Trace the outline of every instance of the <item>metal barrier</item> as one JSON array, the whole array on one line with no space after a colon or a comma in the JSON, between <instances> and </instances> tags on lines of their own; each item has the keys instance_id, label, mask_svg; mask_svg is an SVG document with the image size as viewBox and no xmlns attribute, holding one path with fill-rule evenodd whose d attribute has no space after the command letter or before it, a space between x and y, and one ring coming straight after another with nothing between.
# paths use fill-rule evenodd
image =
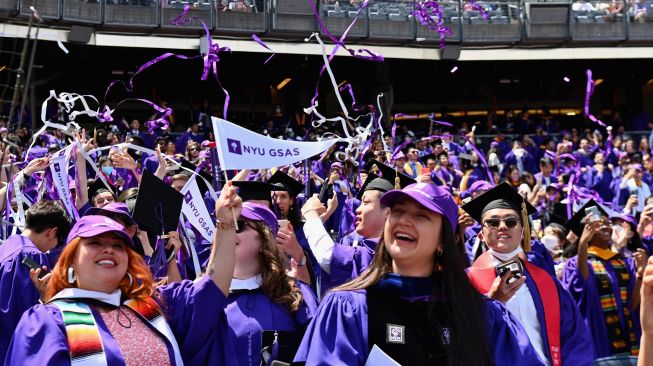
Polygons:
<instances>
[{"instance_id":1,"label":"metal barrier","mask_svg":"<svg viewBox=\"0 0 653 366\"><path fill-rule=\"evenodd\" d=\"M298 33L306 36L311 33L317 31L318 28L316 20L308 1L286 0L273 0L271 12L272 24L270 31L274 32L289 33ZM319 0L314 0L316 4Z\"/></svg>"},{"instance_id":2,"label":"metal barrier","mask_svg":"<svg viewBox=\"0 0 653 366\"><path fill-rule=\"evenodd\" d=\"M34 6L37 10L40 16L45 19L52 19L54 20L61 19L61 0L20 0L20 15L27 16L31 16L32 13L30 9L31 6Z\"/></svg>"},{"instance_id":3,"label":"metal barrier","mask_svg":"<svg viewBox=\"0 0 653 366\"><path fill-rule=\"evenodd\" d=\"M416 38L416 27L414 17L412 13L414 9L414 0L385 0L383 1L377 1L371 4L368 11L369 17L369 38L376 39L386 39L411 40Z\"/></svg>"},{"instance_id":4,"label":"metal barrier","mask_svg":"<svg viewBox=\"0 0 653 366\"><path fill-rule=\"evenodd\" d=\"M0 0L0 11L5 12L12 14L18 13L19 9L19 0Z\"/></svg>"},{"instance_id":5,"label":"metal barrier","mask_svg":"<svg viewBox=\"0 0 653 366\"><path fill-rule=\"evenodd\" d=\"M521 9L519 1L499 1L497 2L479 2L478 5L483 7L485 12L485 16L478 10L473 8L469 3L465 3L462 20L463 36L463 42L476 43L496 43L517 42L521 40Z\"/></svg>"},{"instance_id":6,"label":"metal barrier","mask_svg":"<svg viewBox=\"0 0 653 366\"><path fill-rule=\"evenodd\" d=\"M534 0L498 0L475 3L486 11L487 17L469 3L462 0L442 0L439 4L442 11L443 24L453 32L445 38L445 42L469 44L508 44L522 41L533 42L557 42L569 40L580 42L612 42L631 41L638 42L653 41L653 2L649 0L585 0L546 2ZM180 14L185 5L191 5L190 15L202 19L212 29L235 34L269 33L276 35L295 37L300 34L302 38L319 29L308 0L34 0L0 0L0 19L10 18L18 14L23 18L32 14L29 7L33 5L44 19L88 24L132 31L142 28L161 28L169 32L187 33L187 29L201 30L200 21L194 21L182 26L173 25L169 22ZM389 41L409 41L439 43L439 34L416 22L413 12L415 8L415 0L378 0L373 2L361 13L357 22L347 36L351 39L365 39ZM351 23L358 12L362 2L345 0L314 0L323 22L332 34L340 36Z\"/></svg>"},{"instance_id":7,"label":"metal barrier","mask_svg":"<svg viewBox=\"0 0 653 366\"><path fill-rule=\"evenodd\" d=\"M160 7L159 0L106 0L106 5L104 15L104 24L109 25L137 27L152 28L158 27L160 22Z\"/></svg>"},{"instance_id":8,"label":"metal barrier","mask_svg":"<svg viewBox=\"0 0 653 366\"><path fill-rule=\"evenodd\" d=\"M627 15L629 20L628 31L628 39L635 41L649 41L653 40L653 5L648 1L640 0L629 6Z\"/></svg>"},{"instance_id":9,"label":"metal barrier","mask_svg":"<svg viewBox=\"0 0 653 366\"><path fill-rule=\"evenodd\" d=\"M68 21L93 24L102 24L102 12L104 7L99 0L63 0L63 15L62 19Z\"/></svg>"},{"instance_id":10,"label":"metal barrier","mask_svg":"<svg viewBox=\"0 0 653 366\"><path fill-rule=\"evenodd\" d=\"M589 2L583 1L579 1L572 4L572 39L579 41L614 40L623 40L627 39L626 11L625 1L621 0L614 0L610 3L595 1Z\"/></svg>"},{"instance_id":11,"label":"metal barrier","mask_svg":"<svg viewBox=\"0 0 653 366\"><path fill-rule=\"evenodd\" d=\"M192 30L203 30L203 26L199 20L200 19L206 24L209 29L213 29L214 24L213 9L212 3L208 0L201 0L188 2L184 1L171 0L168 2L162 2L161 13L161 28L191 29ZM187 5L191 6L190 7L188 15L194 19L181 27L176 25L172 25L171 21L180 15L183 9Z\"/></svg>"},{"instance_id":12,"label":"metal barrier","mask_svg":"<svg viewBox=\"0 0 653 366\"><path fill-rule=\"evenodd\" d=\"M324 23L331 34L337 36L341 36L350 25L355 18L359 11L361 4L342 2L335 0L327 0L320 4L320 14ZM366 9L360 14L356 23L348 34L348 38L362 38L367 36L368 32L368 9Z\"/></svg>"},{"instance_id":13,"label":"metal barrier","mask_svg":"<svg viewBox=\"0 0 653 366\"><path fill-rule=\"evenodd\" d=\"M216 29L229 32L257 33L261 33L267 31L268 17L267 1L261 0L257 0L248 2L235 0L230 0L226 1L216 0L216 23L215 21Z\"/></svg>"}]
</instances>

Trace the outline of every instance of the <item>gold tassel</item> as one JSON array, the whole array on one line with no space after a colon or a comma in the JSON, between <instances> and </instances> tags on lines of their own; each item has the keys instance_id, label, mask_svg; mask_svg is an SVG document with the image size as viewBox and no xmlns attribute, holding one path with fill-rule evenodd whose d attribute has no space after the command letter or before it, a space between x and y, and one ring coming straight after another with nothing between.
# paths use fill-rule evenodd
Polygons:
<instances>
[{"instance_id":1,"label":"gold tassel","mask_svg":"<svg viewBox=\"0 0 653 366\"><path fill-rule=\"evenodd\" d=\"M525 200L523 200L521 206L521 213L524 233L524 237L523 248L524 252L531 252L531 236L530 227L527 208Z\"/></svg>"},{"instance_id":2,"label":"gold tassel","mask_svg":"<svg viewBox=\"0 0 653 366\"><path fill-rule=\"evenodd\" d=\"M401 189L400 180L400 176L399 178L398 173L396 173L395 180L394 179L395 185L395 189L399 190Z\"/></svg>"}]
</instances>

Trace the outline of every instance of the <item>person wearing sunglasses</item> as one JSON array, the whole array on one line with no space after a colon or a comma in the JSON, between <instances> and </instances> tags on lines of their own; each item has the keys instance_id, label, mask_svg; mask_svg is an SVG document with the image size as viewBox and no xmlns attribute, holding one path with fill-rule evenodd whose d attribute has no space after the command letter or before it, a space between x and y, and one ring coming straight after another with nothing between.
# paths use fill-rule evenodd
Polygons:
<instances>
[{"instance_id":1,"label":"person wearing sunglasses","mask_svg":"<svg viewBox=\"0 0 653 366\"><path fill-rule=\"evenodd\" d=\"M386 360L382 363L380 358L390 358L400 365L542 365L522 327L498 302L482 298L465 277L465 265L454 238L459 209L447 189L428 183L414 183L401 190L391 190L381 197L380 204L389 208L389 215L384 225L383 233L370 266L359 277L332 290L323 298L315 318L308 328L294 362L310 365L363 365L392 364Z\"/></svg>"},{"instance_id":2,"label":"person wearing sunglasses","mask_svg":"<svg viewBox=\"0 0 653 366\"><path fill-rule=\"evenodd\" d=\"M547 365L591 365L594 355L590 334L571 296L558 281L553 270L541 255L531 250L531 242L528 215L537 211L508 184L504 182L489 190L461 207L465 211L482 226L477 238L486 243L489 249L477 258L468 271L469 279L479 292L501 302L522 324L540 359Z\"/></svg>"},{"instance_id":3,"label":"person wearing sunglasses","mask_svg":"<svg viewBox=\"0 0 653 366\"><path fill-rule=\"evenodd\" d=\"M190 162L195 165L199 164L200 162L200 155L201 147L199 143L192 141L191 140L186 148L186 154L185 158Z\"/></svg>"},{"instance_id":4,"label":"person wearing sunglasses","mask_svg":"<svg viewBox=\"0 0 653 366\"><path fill-rule=\"evenodd\" d=\"M224 310L229 328L227 340L234 349L235 353L229 356L226 365L248 365L253 366L268 365L275 361L291 362L305 329L317 308L317 300L308 286L286 274L286 258L275 241L279 228L275 214L265 206L250 202L244 202L237 224L235 239L235 268L225 310Z\"/></svg>"}]
</instances>

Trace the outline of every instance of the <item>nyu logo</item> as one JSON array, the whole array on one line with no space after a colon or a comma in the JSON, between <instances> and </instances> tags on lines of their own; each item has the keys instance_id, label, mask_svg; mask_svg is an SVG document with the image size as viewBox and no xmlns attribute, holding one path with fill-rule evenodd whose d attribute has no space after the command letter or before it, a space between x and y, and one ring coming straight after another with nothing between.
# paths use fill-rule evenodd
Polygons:
<instances>
[{"instance_id":1,"label":"nyu logo","mask_svg":"<svg viewBox=\"0 0 653 366\"><path fill-rule=\"evenodd\" d=\"M242 155L242 150L240 141L227 138L228 151L231 153L235 154Z\"/></svg>"},{"instance_id":2,"label":"nyu logo","mask_svg":"<svg viewBox=\"0 0 653 366\"><path fill-rule=\"evenodd\" d=\"M56 172L60 172L60 165L59 163L55 163L54 166L54 171Z\"/></svg>"},{"instance_id":3,"label":"nyu logo","mask_svg":"<svg viewBox=\"0 0 653 366\"><path fill-rule=\"evenodd\" d=\"M189 193L188 191L184 197L185 202L188 204L190 204L190 202L191 202L193 198L191 193L189 190Z\"/></svg>"},{"instance_id":4,"label":"nyu logo","mask_svg":"<svg viewBox=\"0 0 653 366\"><path fill-rule=\"evenodd\" d=\"M386 341L388 342L386 343L405 344L405 326L391 324L387 324Z\"/></svg>"}]
</instances>

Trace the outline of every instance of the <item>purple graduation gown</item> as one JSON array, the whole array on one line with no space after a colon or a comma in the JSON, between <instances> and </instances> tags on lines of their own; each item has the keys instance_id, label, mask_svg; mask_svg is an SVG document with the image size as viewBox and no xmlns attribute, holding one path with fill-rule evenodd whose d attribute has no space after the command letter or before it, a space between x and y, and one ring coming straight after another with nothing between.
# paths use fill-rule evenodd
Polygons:
<instances>
[{"instance_id":1,"label":"purple graduation gown","mask_svg":"<svg viewBox=\"0 0 653 366\"><path fill-rule=\"evenodd\" d=\"M221 339L214 343L223 344L222 338L225 333L223 309L226 304L226 297L207 275L196 283L187 280L158 288L163 303L161 307L168 323L178 343L182 357L186 365L194 365L207 364L207 355L211 352L214 360L220 360L220 356L224 354L224 349L209 349L210 340ZM10 344L9 352L4 362L5 366L15 365L26 366L32 365L39 366L53 365L60 366L72 365L64 326L60 310L56 306L39 304L26 311L22 317ZM125 365L118 345L109 332L100 315L93 311L94 316L103 343L108 365ZM175 365L172 345L161 335L170 355L171 365ZM223 359L221 363L211 363L218 365L226 365ZM152 326L151 329L158 333Z\"/></svg>"},{"instance_id":2,"label":"purple graduation gown","mask_svg":"<svg viewBox=\"0 0 653 366\"><path fill-rule=\"evenodd\" d=\"M597 358L612 356L610 342L601 303L598 286L591 263L588 262L589 275L587 280L584 279L577 266L578 257L574 256L566 262L562 278L562 284L571 294L580 312L592 335L595 354ZM622 325L622 329L627 329L624 325L623 312L624 306L628 306L631 310L632 308L630 301L625 305L621 301L616 274L610 265L604 263L605 267L612 280L618 311ZM636 271L633 258L626 258L625 261L626 266L631 275L628 287L628 299L632 299ZM631 316L636 317L638 313L635 311L631 311Z\"/></svg>"},{"instance_id":3,"label":"purple graduation gown","mask_svg":"<svg viewBox=\"0 0 653 366\"><path fill-rule=\"evenodd\" d=\"M42 252L26 237L19 235L11 235L0 247L0 360L4 359L7 352L12 335L24 311L39 303L39 294L29 278L29 269L21 263L24 258L29 256L41 266L46 266L50 271L52 267L47 256Z\"/></svg>"},{"instance_id":4,"label":"purple graduation gown","mask_svg":"<svg viewBox=\"0 0 653 366\"><path fill-rule=\"evenodd\" d=\"M232 293L227 297L227 305L224 311L229 329L226 336L226 343L234 349L235 353L229 353L225 365L256 366L261 365L262 335L262 330L295 331L303 334L306 327L313 317L317 309L317 300L311 289L301 282L297 281L303 296L303 300L298 310L291 314L284 305L275 303L260 289L255 290ZM217 347L222 340L217 340L212 342Z\"/></svg>"},{"instance_id":5,"label":"purple graduation gown","mask_svg":"<svg viewBox=\"0 0 653 366\"><path fill-rule=\"evenodd\" d=\"M368 268L374 256L374 252L379 240L378 238L369 239L365 238L361 238L356 247L348 245L336 244L333 249L330 265L330 272L327 282L323 282L329 289L340 285L350 280L359 276L364 270Z\"/></svg>"},{"instance_id":6,"label":"purple graduation gown","mask_svg":"<svg viewBox=\"0 0 653 366\"><path fill-rule=\"evenodd\" d=\"M368 313L366 297L366 290L330 292L322 301L315 318L309 325L295 358L295 362L306 362L306 365L364 365L368 357ZM486 299L486 316L488 335L488 346L494 358L496 366L525 366L542 364L531 344L525 331L516 319L498 302Z\"/></svg>"}]
</instances>

